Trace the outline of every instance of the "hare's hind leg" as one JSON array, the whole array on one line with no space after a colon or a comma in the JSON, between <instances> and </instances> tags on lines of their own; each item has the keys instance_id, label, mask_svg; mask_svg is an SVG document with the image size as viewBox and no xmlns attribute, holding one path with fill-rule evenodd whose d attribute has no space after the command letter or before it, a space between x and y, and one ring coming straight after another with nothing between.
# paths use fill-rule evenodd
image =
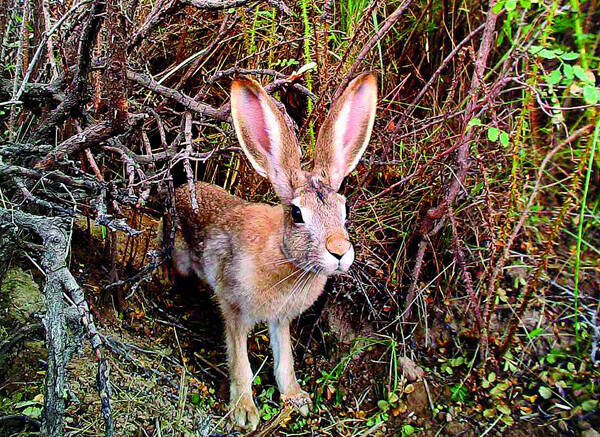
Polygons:
<instances>
[{"instance_id":1,"label":"hare's hind leg","mask_svg":"<svg viewBox=\"0 0 600 437\"><path fill-rule=\"evenodd\" d=\"M252 399L252 372L248 358L247 347L247 336L252 326L246 323L232 312L225 315L227 350L231 382L230 385L230 407L234 423L239 427L246 429L255 430L259 421L259 413Z\"/></svg>"},{"instance_id":2,"label":"hare's hind leg","mask_svg":"<svg viewBox=\"0 0 600 437\"><path fill-rule=\"evenodd\" d=\"M289 328L289 321L269 321L270 341L273 351L275 364L274 369L275 376L281 396L282 401L292 403L305 417L308 413L311 402L309 394L302 390L296 379L294 371L294 365Z\"/></svg>"}]
</instances>

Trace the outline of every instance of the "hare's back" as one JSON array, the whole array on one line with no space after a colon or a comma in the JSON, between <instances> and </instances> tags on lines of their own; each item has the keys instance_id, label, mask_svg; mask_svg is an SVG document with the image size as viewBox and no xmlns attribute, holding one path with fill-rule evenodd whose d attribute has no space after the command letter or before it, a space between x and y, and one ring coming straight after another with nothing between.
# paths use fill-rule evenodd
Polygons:
<instances>
[{"instance_id":1,"label":"hare's back","mask_svg":"<svg viewBox=\"0 0 600 437\"><path fill-rule=\"evenodd\" d=\"M175 197L176 209L181 221L194 225L193 227L205 228L218 221L229 211L233 208L247 202L242 199L232 195L222 188L205 182L197 182L195 185L195 191L198 209L195 213L192 203L192 199L189 188L187 184L177 188Z\"/></svg>"},{"instance_id":2,"label":"hare's back","mask_svg":"<svg viewBox=\"0 0 600 437\"><path fill-rule=\"evenodd\" d=\"M200 278L205 279L200 261L203 257L204 247L204 242L208 229L215 225L219 228L229 214L239 206L243 205L248 202L230 194L225 190L217 186L198 181L195 185L195 197L198 205L197 212L192 205L192 199L188 185L183 185L175 190L175 204L177 212L178 224L174 242L173 265L182 276L187 276L194 271Z\"/></svg>"}]
</instances>

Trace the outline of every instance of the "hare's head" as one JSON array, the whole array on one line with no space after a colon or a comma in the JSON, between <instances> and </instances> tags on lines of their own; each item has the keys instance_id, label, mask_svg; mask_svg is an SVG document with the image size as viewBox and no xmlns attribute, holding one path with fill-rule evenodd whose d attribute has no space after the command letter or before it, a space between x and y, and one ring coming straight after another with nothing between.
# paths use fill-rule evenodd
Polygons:
<instances>
[{"instance_id":1,"label":"hare's head","mask_svg":"<svg viewBox=\"0 0 600 437\"><path fill-rule=\"evenodd\" d=\"M354 251L345 226L347 215L345 197L337 193L345 176L355 168L369 141L375 117L377 97L376 77L371 74L362 74L351 82L340 98L333 106L317 137L313 170L308 172L301 169L301 151L296 138L272 100L256 81L245 78L233 80L231 91L231 111L236 133L242 148L256 171L270 180L284 207L284 226L282 252L301 269L316 271L328 275L347 271L354 260Z\"/></svg>"}]
</instances>

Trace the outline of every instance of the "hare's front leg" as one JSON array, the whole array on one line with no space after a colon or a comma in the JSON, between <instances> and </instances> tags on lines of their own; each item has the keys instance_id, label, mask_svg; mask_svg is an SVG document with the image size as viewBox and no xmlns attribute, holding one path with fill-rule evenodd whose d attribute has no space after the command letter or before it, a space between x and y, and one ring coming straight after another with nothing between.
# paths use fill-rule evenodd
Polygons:
<instances>
[{"instance_id":1,"label":"hare's front leg","mask_svg":"<svg viewBox=\"0 0 600 437\"><path fill-rule=\"evenodd\" d=\"M230 387L230 407L232 411L233 419L234 423L238 426L246 429L255 430L259 421L259 413L252 399L252 372L248 358L247 347L247 337L251 326L243 322L241 318L237 317L232 313L228 313L225 318L227 343L227 348L229 367L231 380Z\"/></svg>"},{"instance_id":2,"label":"hare's front leg","mask_svg":"<svg viewBox=\"0 0 600 437\"><path fill-rule=\"evenodd\" d=\"M269 321L270 340L273 352L275 365L274 370L275 376L281 396L282 401L292 403L305 417L308 413L311 402L309 395L301 389L296 379L294 371L294 365L289 328L289 321Z\"/></svg>"}]
</instances>

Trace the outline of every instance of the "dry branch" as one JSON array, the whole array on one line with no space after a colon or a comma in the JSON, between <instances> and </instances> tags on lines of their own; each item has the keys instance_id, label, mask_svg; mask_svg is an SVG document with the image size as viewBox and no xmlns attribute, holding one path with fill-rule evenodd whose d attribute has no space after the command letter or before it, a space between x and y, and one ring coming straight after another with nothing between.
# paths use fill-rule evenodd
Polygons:
<instances>
[{"instance_id":1,"label":"dry branch","mask_svg":"<svg viewBox=\"0 0 600 437\"><path fill-rule=\"evenodd\" d=\"M48 366L44 394L44 408L42 424L42 434L52 437L62 437L64 432L64 418L67 387L66 374L66 364L68 360L67 345L68 341L66 308L63 299L63 291L68 292L76 303L81 315L81 320L88 332L99 363L98 386L102 402L102 412L105 420L107 437L113 436L113 426L110 408L110 389L106 364L102 356L101 343L90 315L81 289L66 266L66 259L70 249L70 220L53 217L41 217L14 210L9 210L0 207L0 223L4 226L13 226L26 229L42 238L44 248L41 257L41 265L45 274L44 292L46 311L43 321L46 332L48 352Z\"/></svg>"},{"instance_id":2,"label":"dry branch","mask_svg":"<svg viewBox=\"0 0 600 437\"><path fill-rule=\"evenodd\" d=\"M459 142L457 157L458 169L440 204L436 207L429 209L420 227L420 232L423 237L419 245L419 254L421 258L417 258L418 262L414 268L411 288L404 312L406 319L410 321L411 307L414 301L414 289L420 278L421 272L422 258L424 254L425 235L430 236L441 228L440 221L454 201L461 188L469 167L469 147L475 135L475 130L467 128L469 121L476 116L475 112L478 104L480 78L487 64L487 60L492 44L492 35L498 15L492 11L495 1L491 0L489 6L482 39L475 64L475 69L471 83L469 101L462 125L462 133ZM479 304L473 309L478 312Z\"/></svg>"},{"instance_id":3,"label":"dry branch","mask_svg":"<svg viewBox=\"0 0 600 437\"><path fill-rule=\"evenodd\" d=\"M89 100L88 87L92 53L92 48L96 40L104 14L106 4L104 0L94 0L89 12L88 19L84 26L79 43L77 59L77 72L75 78L67 90L65 98L58 107L54 110L40 127L34 136L34 142L41 142L52 136L53 130L62 122L82 107Z\"/></svg>"},{"instance_id":4,"label":"dry branch","mask_svg":"<svg viewBox=\"0 0 600 437\"><path fill-rule=\"evenodd\" d=\"M115 126L115 122L108 121L104 121L88 127L78 134L72 136L61 143L45 157L35 165L35 169L49 169L57 163L63 161L70 155L80 152L87 148L92 148L123 132ZM147 114L131 114L128 120L128 128L133 130L138 122L146 118Z\"/></svg>"},{"instance_id":5,"label":"dry branch","mask_svg":"<svg viewBox=\"0 0 600 437\"><path fill-rule=\"evenodd\" d=\"M229 106L224 106L218 109L206 104L201 103L177 90L163 86L149 76L131 71L127 71L127 78L148 89L162 96L173 100L179 103L186 108L202 116L207 116L217 120L229 122Z\"/></svg>"},{"instance_id":6,"label":"dry branch","mask_svg":"<svg viewBox=\"0 0 600 437\"><path fill-rule=\"evenodd\" d=\"M498 277L503 270L508 259L510 251L530 212L539 193L541 182L547 166L551 161L555 154L578 139L591 133L594 127L593 123L578 129L573 134L553 148L545 157L539 167L537 174L536 181L525 207L513 229L505 245L502 253L494 268L487 285L486 301L483 314L484 329L483 333L482 342L483 356L487 357L488 352L487 348L488 344L487 339L491 318L491 311L493 303L493 297ZM531 293L530 291L524 295L519 311L521 315L527 307ZM512 340L516 326L512 326L507 335L503 349L507 348Z\"/></svg>"},{"instance_id":7,"label":"dry branch","mask_svg":"<svg viewBox=\"0 0 600 437\"><path fill-rule=\"evenodd\" d=\"M64 14L61 17L55 24L55 25L44 33L42 41L40 42L36 51L32 59L15 96L12 97L15 103L19 101L39 60L43 51L51 37L73 13L77 11L80 7L92 2L92 0L85 0L73 6Z\"/></svg>"},{"instance_id":8,"label":"dry branch","mask_svg":"<svg viewBox=\"0 0 600 437\"><path fill-rule=\"evenodd\" d=\"M244 6L250 3L256 2L259 0L182 0L183 2L200 9L213 11L217 11L237 7ZM286 15L292 15L292 11L287 6L283 0L266 0L268 3L277 8Z\"/></svg>"}]
</instances>

